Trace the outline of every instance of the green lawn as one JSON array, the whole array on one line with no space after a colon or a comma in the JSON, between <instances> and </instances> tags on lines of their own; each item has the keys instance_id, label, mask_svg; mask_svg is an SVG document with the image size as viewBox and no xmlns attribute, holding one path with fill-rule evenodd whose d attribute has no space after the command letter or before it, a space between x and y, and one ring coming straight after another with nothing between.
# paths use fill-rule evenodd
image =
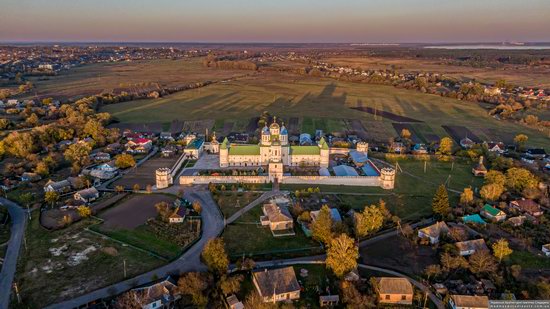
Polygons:
<instances>
[{"instance_id":1,"label":"green lawn","mask_svg":"<svg viewBox=\"0 0 550 309\"><path fill-rule=\"evenodd\" d=\"M214 199L217 203L225 218L228 218L239 210L258 198L262 193L250 192L230 192L225 192L214 195Z\"/></svg>"},{"instance_id":2,"label":"green lawn","mask_svg":"<svg viewBox=\"0 0 550 309\"><path fill-rule=\"evenodd\" d=\"M155 235L149 226L145 225L142 225L132 230L121 229L113 230L101 229L101 227L94 227L94 230L96 230L115 239L143 249L151 251L158 255L163 257L169 260L175 258L181 254L182 247L177 244L160 238Z\"/></svg>"},{"instance_id":3,"label":"green lawn","mask_svg":"<svg viewBox=\"0 0 550 309\"><path fill-rule=\"evenodd\" d=\"M38 224L38 213L34 213L32 220L27 227L26 235L27 247L32 249L26 250L22 248L17 269L16 278L24 304L23 308L34 308L43 307L49 304L78 296L124 279L123 264L126 263L127 276L132 277L149 270L160 266L166 262L159 259L127 247L84 230L85 227L98 222L93 219L82 220L62 230L54 231L47 231ZM86 258L79 258L79 253Z\"/></svg>"},{"instance_id":4,"label":"green lawn","mask_svg":"<svg viewBox=\"0 0 550 309\"><path fill-rule=\"evenodd\" d=\"M522 268L527 269L550 269L550 258L543 256L538 256L526 251L514 251L509 258L509 263L513 265L514 264L519 264Z\"/></svg>"},{"instance_id":5,"label":"green lawn","mask_svg":"<svg viewBox=\"0 0 550 309\"><path fill-rule=\"evenodd\" d=\"M258 260L269 259L283 255L286 257L297 255L308 255L312 254L312 249L317 254L320 244L306 237L298 225L295 224L294 229L296 236L274 237L268 227L262 227L259 223L259 218L262 214L261 205L259 205L254 208L242 216L235 223L226 226L222 236L225 242L227 250L233 259L242 257L242 255L251 256Z\"/></svg>"}]
</instances>

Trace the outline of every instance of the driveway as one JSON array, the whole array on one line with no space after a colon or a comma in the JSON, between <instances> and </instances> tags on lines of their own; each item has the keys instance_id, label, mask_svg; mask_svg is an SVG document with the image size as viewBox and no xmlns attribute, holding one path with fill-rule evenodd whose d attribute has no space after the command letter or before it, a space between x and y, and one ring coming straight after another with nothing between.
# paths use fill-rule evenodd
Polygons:
<instances>
[{"instance_id":1,"label":"driveway","mask_svg":"<svg viewBox=\"0 0 550 309\"><path fill-rule=\"evenodd\" d=\"M200 255L204 246L208 240L216 237L223 231L223 219L219 210L208 191L202 190L195 188L186 188L185 197L191 201L197 200L201 202L202 208L202 235L201 239L176 260L166 265L143 274L89 293L70 300L51 305L45 308L73 308L104 298L124 292L138 285L149 283L156 278L163 278L169 275L178 275L183 272L206 270L206 266L200 261Z\"/></svg>"},{"instance_id":2,"label":"driveway","mask_svg":"<svg viewBox=\"0 0 550 309\"><path fill-rule=\"evenodd\" d=\"M0 275L0 309L8 308L10 298L10 294L12 290L12 283L15 275L17 262L22 240L23 240L27 218L25 211L21 209L18 205L4 198L0 198L0 205L7 207L11 218L11 233L4 261Z\"/></svg>"}]
</instances>

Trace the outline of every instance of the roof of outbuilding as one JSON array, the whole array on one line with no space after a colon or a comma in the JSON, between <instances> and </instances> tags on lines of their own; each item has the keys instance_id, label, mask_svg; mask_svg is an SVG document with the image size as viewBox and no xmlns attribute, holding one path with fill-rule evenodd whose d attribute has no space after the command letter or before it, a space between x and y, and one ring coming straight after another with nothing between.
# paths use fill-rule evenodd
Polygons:
<instances>
[{"instance_id":1,"label":"roof of outbuilding","mask_svg":"<svg viewBox=\"0 0 550 309\"><path fill-rule=\"evenodd\" d=\"M378 290L380 294L413 294L413 288L411 283L405 278L383 277L376 278L378 285Z\"/></svg>"},{"instance_id":2,"label":"roof of outbuilding","mask_svg":"<svg viewBox=\"0 0 550 309\"><path fill-rule=\"evenodd\" d=\"M292 266L288 266L288 267L276 269L267 270L260 270L253 273L253 276L256 281L259 289L262 296L269 296L274 294L278 295L279 294L291 292L300 290L300 286L296 278L294 270Z\"/></svg>"},{"instance_id":3,"label":"roof of outbuilding","mask_svg":"<svg viewBox=\"0 0 550 309\"><path fill-rule=\"evenodd\" d=\"M452 295L450 296L456 307L469 308L489 308L489 300L487 296L480 296L460 295Z\"/></svg>"}]
</instances>

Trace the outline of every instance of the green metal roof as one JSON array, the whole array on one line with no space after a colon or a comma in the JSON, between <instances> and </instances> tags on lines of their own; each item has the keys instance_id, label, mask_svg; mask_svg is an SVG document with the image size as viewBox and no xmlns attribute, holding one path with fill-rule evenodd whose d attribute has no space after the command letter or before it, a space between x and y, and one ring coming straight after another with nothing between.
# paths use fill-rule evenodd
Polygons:
<instances>
[{"instance_id":1,"label":"green metal roof","mask_svg":"<svg viewBox=\"0 0 550 309\"><path fill-rule=\"evenodd\" d=\"M321 137L320 142L319 140L319 145L320 145L322 149L327 150L329 149L328 145L325 140L324 137Z\"/></svg>"},{"instance_id":2,"label":"green metal roof","mask_svg":"<svg viewBox=\"0 0 550 309\"><path fill-rule=\"evenodd\" d=\"M225 138L224 139L221 145L220 144L220 149L227 149L227 146L229 142L228 141L227 137Z\"/></svg>"},{"instance_id":3,"label":"green metal roof","mask_svg":"<svg viewBox=\"0 0 550 309\"><path fill-rule=\"evenodd\" d=\"M245 155L243 156L250 155L260 155L260 146L258 145L234 145L229 148L229 155Z\"/></svg>"},{"instance_id":4,"label":"green metal roof","mask_svg":"<svg viewBox=\"0 0 550 309\"><path fill-rule=\"evenodd\" d=\"M290 153L292 155L319 155L320 153L320 148L317 146L291 146Z\"/></svg>"},{"instance_id":5,"label":"green metal roof","mask_svg":"<svg viewBox=\"0 0 550 309\"><path fill-rule=\"evenodd\" d=\"M485 204L483 208L484 211L492 215L493 216L497 216L500 212L501 211L497 209L488 204Z\"/></svg>"}]
</instances>

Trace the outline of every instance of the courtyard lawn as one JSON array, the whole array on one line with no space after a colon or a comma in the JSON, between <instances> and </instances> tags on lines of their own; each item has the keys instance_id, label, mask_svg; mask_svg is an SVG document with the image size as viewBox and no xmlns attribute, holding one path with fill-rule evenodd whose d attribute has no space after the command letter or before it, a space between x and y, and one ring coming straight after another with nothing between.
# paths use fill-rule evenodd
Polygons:
<instances>
[{"instance_id":1,"label":"courtyard lawn","mask_svg":"<svg viewBox=\"0 0 550 309\"><path fill-rule=\"evenodd\" d=\"M296 236L274 237L268 227L261 226L259 222L259 218L262 214L261 206L258 205L242 216L235 222L226 226L222 236L225 242L226 248L229 253L232 260L244 256L251 256L255 259L262 260L284 256L285 257L309 255L313 254L320 253L320 244L312 239L306 237L300 227L296 223L294 227Z\"/></svg>"},{"instance_id":2,"label":"courtyard lawn","mask_svg":"<svg viewBox=\"0 0 550 309\"><path fill-rule=\"evenodd\" d=\"M255 192L234 192L230 191L228 192L219 193L214 195L214 199L217 203L225 218L229 218L230 217L239 210L258 198L262 194Z\"/></svg>"},{"instance_id":3,"label":"courtyard lawn","mask_svg":"<svg viewBox=\"0 0 550 309\"><path fill-rule=\"evenodd\" d=\"M26 234L27 247L33 250L26 250L22 247L15 280L18 284L23 302L21 307L30 308L36 308L78 296L119 281L124 279L123 267L126 262L127 277L132 277L164 264L164 261L84 230L86 226L97 223L97 220L89 219L75 223L64 229L56 231L48 231L40 226L38 213L34 213L32 221L28 224Z\"/></svg>"},{"instance_id":4,"label":"courtyard lawn","mask_svg":"<svg viewBox=\"0 0 550 309\"><path fill-rule=\"evenodd\" d=\"M145 225L142 225L130 230L128 229L105 229L100 226L94 226L93 230L101 233L120 241L148 251L150 251L169 260L173 259L180 255L182 247L170 241L157 237L149 226Z\"/></svg>"}]
</instances>

